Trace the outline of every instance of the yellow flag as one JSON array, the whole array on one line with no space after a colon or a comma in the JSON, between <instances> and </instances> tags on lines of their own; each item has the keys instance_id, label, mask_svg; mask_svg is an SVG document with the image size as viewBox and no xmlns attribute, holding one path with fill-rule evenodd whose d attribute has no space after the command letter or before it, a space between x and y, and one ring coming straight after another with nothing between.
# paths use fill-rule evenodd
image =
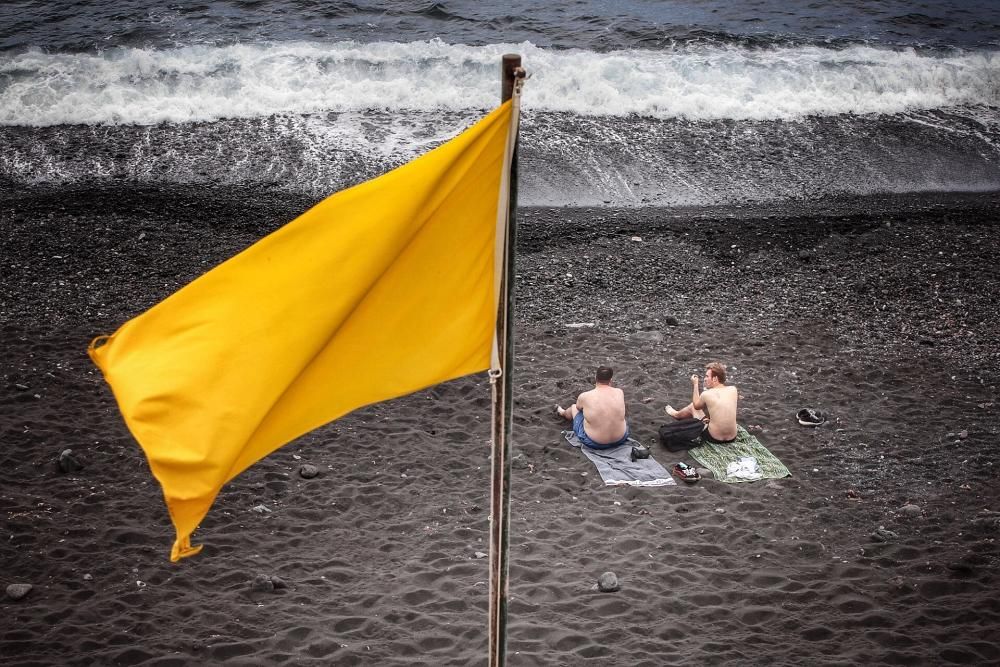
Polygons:
<instances>
[{"instance_id":1,"label":"yellow flag","mask_svg":"<svg viewBox=\"0 0 1000 667\"><path fill-rule=\"evenodd\" d=\"M153 474L161 484L176 534L171 561L198 553L189 540L223 485L257 461L297 437L362 406L399 396L489 367L497 309L495 246L499 219L506 219L505 162L512 118L512 104L508 101L458 137L385 175L329 197L293 221L197 279L121 327L112 336L95 339L88 351L112 388L127 425L144 450Z\"/></svg>"}]
</instances>

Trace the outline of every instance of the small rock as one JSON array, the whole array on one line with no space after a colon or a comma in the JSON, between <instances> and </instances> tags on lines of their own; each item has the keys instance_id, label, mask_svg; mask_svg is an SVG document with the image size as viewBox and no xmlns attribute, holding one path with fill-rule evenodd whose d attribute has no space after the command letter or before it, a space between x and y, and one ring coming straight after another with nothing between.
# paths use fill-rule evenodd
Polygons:
<instances>
[{"instance_id":1,"label":"small rock","mask_svg":"<svg viewBox=\"0 0 1000 667\"><path fill-rule=\"evenodd\" d=\"M615 592L620 590L620 583L615 573L608 571L599 576L597 587L602 592Z\"/></svg>"},{"instance_id":2,"label":"small rock","mask_svg":"<svg viewBox=\"0 0 1000 667\"><path fill-rule=\"evenodd\" d=\"M273 511L265 505L261 504L250 508L250 511L260 514L270 513Z\"/></svg>"},{"instance_id":3,"label":"small rock","mask_svg":"<svg viewBox=\"0 0 1000 667\"><path fill-rule=\"evenodd\" d=\"M271 576L270 578L273 586L275 590L286 589L287 585L285 581L281 578L277 576Z\"/></svg>"},{"instance_id":4,"label":"small rock","mask_svg":"<svg viewBox=\"0 0 1000 667\"><path fill-rule=\"evenodd\" d=\"M91 581L93 580L93 576L91 574L87 573L83 575L83 580L87 581Z\"/></svg>"},{"instance_id":5,"label":"small rock","mask_svg":"<svg viewBox=\"0 0 1000 667\"><path fill-rule=\"evenodd\" d=\"M856 490L852 489L848 489L846 492L846 497L853 499L860 499L860 495L859 494Z\"/></svg>"},{"instance_id":6,"label":"small rock","mask_svg":"<svg viewBox=\"0 0 1000 667\"><path fill-rule=\"evenodd\" d=\"M479 551L475 551L474 553L474 557L478 559L486 558L489 555L485 552Z\"/></svg>"},{"instance_id":7,"label":"small rock","mask_svg":"<svg viewBox=\"0 0 1000 667\"><path fill-rule=\"evenodd\" d=\"M717 508L713 511L716 513L721 514L725 514L726 512L727 511L723 508Z\"/></svg>"},{"instance_id":8,"label":"small rock","mask_svg":"<svg viewBox=\"0 0 1000 667\"><path fill-rule=\"evenodd\" d=\"M529 463L523 453L518 453L511 457L511 467L514 469L524 469L529 467Z\"/></svg>"},{"instance_id":9,"label":"small rock","mask_svg":"<svg viewBox=\"0 0 1000 667\"><path fill-rule=\"evenodd\" d=\"M6 587L6 595L12 600L19 600L23 598L31 591L33 587L31 584L15 583L16 584L11 584Z\"/></svg>"},{"instance_id":10,"label":"small rock","mask_svg":"<svg viewBox=\"0 0 1000 667\"><path fill-rule=\"evenodd\" d=\"M254 592L272 592L275 590L275 586L270 576L263 575L258 575L251 581L251 590Z\"/></svg>"},{"instance_id":11,"label":"small rock","mask_svg":"<svg viewBox=\"0 0 1000 667\"><path fill-rule=\"evenodd\" d=\"M771 480L765 483L764 487L768 489L780 490L782 488L781 484L773 480Z\"/></svg>"},{"instance_id":12,"label":"small rock","mask_svg":"<svg viewBox=\"0 0 1000 667\"><path fill-rule=\"evenodd\" d=\"M670 315L668 315L663 318L664 323L668 326L678 326L679 322L677 318Z\"/></svg>"},{"instance_id":13,"label":"small rock","mask_svg":"<svg viewBox=\"0 0 1000 667\"><path fill-rule=\"evenodd\" d=\"M874 540L880 542L891 542L899 538L897 533L879 526L871 535Z\"/></svg>"},{"instance_id":14,"label":"small rock","mask_svg":"<svg viewBox=\"0 0 1000 667\"><path fill-rule=\"evenodd\" d=\"M311 479L315 477L319 474L319 470L316 466L309 464L305 464L300 467L299 472L300 477L307 479Z\"/></svg>"},{"instance_id":15,"label":"small rock","mask_svg":"<svg viewBox=\"0 0 1000 667\"><path fill-rule=\"evenodd\" d=\"M967 439L969 434L967 430L961 430L957 435L957 437L961 440Z\"/></svg>"},{"instance_id":16,"label":"small rock","mask_svg":"<svg viewBox=\"0 0 1000 667\"><path fill-rule=\"evenodd\" d=\"M61 452L58 461L59 469L64 473L71 473L82 469L83 465L78 458L74 456L71 449L66 449Z\"/></svg>"},{"instance_id":17,"label":"small rock","mask_svg":"<svg viewBox=\"0 0 1000 667\"><path fill-rule=\"evenodd\" d=\"M636 242L641 242L643 241L642 237L638 236L632 236L631 239L631 241ZM604 202L607 203L609 202Z\"/></svg>"},{"instance_id":18,"label":"small rock","mask_svg":"<svg viewBox=\"0 0 1000 667\"><path fill-rule=\"evenodd\" d=\"M907 504L900 508L899 512L903 516L911 518L917 517L921 515L922 511L920 507L914 504Z\"/></svg>"}]
</instances>

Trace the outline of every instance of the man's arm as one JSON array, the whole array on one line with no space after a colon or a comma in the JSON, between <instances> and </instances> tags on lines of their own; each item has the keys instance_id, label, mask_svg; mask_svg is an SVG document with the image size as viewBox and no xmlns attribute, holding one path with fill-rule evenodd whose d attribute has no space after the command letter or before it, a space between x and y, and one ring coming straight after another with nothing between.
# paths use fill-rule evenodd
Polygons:
<instances>
[{"instance_id":1,"label":"man's arm","mask_svg":"<svg viewBox=\"0 0 1000 667\"><path fill-rule=\"evenodd\" d=\"M692 387L692 400L691 402L694 409L699 410L703 410L705 406L703 401L701 399L701 394L699 390L699 376L695 375L691 375Z\"/></svg>"}]
</instances>

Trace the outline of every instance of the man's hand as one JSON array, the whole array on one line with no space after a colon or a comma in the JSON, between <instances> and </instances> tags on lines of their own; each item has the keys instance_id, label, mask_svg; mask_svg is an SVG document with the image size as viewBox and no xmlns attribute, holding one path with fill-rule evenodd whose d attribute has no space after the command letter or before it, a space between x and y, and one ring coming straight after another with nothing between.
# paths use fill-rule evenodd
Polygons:
<instances>
[{"instance_id":1,"label":"man's hand","mask_svg":"<svg viewBox=\"0 0 1000 667\"><path fill-rule=\"evenodd\" d=\"M691 375L691 379L692 385L696 388L697 388L699 383L699 379L700 379L698 375Z\"/></svg>"}]
</instances>

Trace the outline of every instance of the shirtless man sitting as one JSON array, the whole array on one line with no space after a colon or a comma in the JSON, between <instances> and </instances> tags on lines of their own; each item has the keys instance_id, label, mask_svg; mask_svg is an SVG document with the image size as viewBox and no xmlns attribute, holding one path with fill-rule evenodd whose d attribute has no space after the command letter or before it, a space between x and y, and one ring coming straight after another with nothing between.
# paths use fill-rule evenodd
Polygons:
<instances>
[{"instance_id":1,"label":"shirtless man sitting","mask_svg":"<svg viewBox=\"0 0 1000 667\"><path fill-rule=\"evenodd\" d=\"M556 410L559 415L573 422L573 430L582 444L593 449L606 449L624 444L629 439L629 431L626 419L626 408L623 390L611 386L613 371L610 367L600 366L596 373L596 385L594 389L581 393L574 404L565 409L557 405Z\"/></svg>"},{"instance_id":2,"label":"shirtless man sitting","mask_svg":"<svg viewBox=\"0 0 1000 667\"><path fill-rule=\"evenodd\" d=\"M668 404L665 409L668 415L676 419L699 420L708 423L701 436L703 440L720 444L731 442L737 437L737 424L736 420L738 393L736 386L726 385L726 367L718 362L712 362L706 366L704 380L705 392L699 392L699 379L697 375L691 375L692 389L692 402L680 410L676 410Z\"/></svg>"}]
</instances>

